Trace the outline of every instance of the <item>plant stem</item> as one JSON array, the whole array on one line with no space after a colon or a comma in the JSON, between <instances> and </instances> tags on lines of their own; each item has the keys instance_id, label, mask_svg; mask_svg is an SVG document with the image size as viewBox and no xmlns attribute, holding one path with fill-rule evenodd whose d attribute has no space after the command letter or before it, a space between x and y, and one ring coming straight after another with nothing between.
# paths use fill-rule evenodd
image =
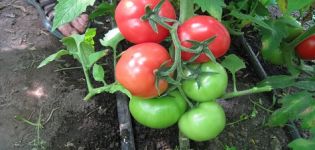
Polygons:
<instances>
[{"instance_id":1,"label":"plant stem","mask_svg":"<svg viewBox=\"0 0 315 150\"><path fill-rule=\"evenodd\" d=\"M180 23L182 23L194 15L194 1L192 0L180 0L180 15L179 19Z\"/></svg>"},{"instance_id":2,"label":"plant stem","mask_svg":"<svg viewBox=\"0 0 315 150\"><path fill-rule=\"evenodd\" d=\"M84 58L83 54L82 56L83 52L81 50L80 46L78 45L77 44L78 51L78 55L83 69L87 85L88 89L89 92L93 90L93 88L89 75L89 69L85 67L87 66L84 65L88 64Z\"/></svg>"},{"instance_id":3,"label":"plant stem","mask_svg":"<svg viewBox=\"0 0 315 150\"><path fill-rule=\"evenodd\" d=\"M250 99L250 100L253 104L266 111L270 113L272 113L274 112L264 107L258 103L257 103L254 101Z\"/></svg>"},{"instance_id":4,"label":"plant stem","mask_svg":"<svg viewBox=\"0 0 315 150\"><path fill-rule=\"evenodd\" d=\"M178 87L177 87L180 93L183 97L189 106L191 108L195 107L194 106L191 101L187 98L183 90L179 85Z\"/></svg>"},{"instance_id":5,"label":"plant stem","mask_svg":"<svg viewBox=\"0 0 315 150\"><path fill-rule=\"evenodd\" d=\"M105 91L109 91L107 90L112 86L110 85L105 85L107 86L97 87L99 88L94 88L90 91L89 91L88 95L85 96L84 100L87 101L91 99L94 95L99 94Z\"/></svg>"},{"instance_id":6,"label":"plant stem","mask_svg":"<svg viewBox=\"0 0 315 150\"><path fill-rule=\"evenodd\" d=\"M236 92L227 93L220 98L227 99L229 99L235 97L247 95L252 94L266 92L268 92L272 90L272 87L270 86L266 86L262 87L254 87L250 89Z\"/></svg>"},{"instance_id":7,"label":"plant stem","mask_svg":"<svg viewBox=\"0 0 315 150\"><path fill-rule=\"evenodd\" d=\"M234 92L237 92L236 81L235 73L232 74L233 82L233 88Z\"/></svg>"},{"instance_id":8,"label":"plant stem","mask_svg":"<svg viewBox=\"0 0 315 150\"><path fill-rule=\"evenodd\" d=\"M36 136L36 141L35 141L37 146L39 147L37 148L41 148L38 146L41 146L40 129L43 128L42 123L41 125L42 108L40 108L38 119L36 123L37 124L36 128L37 138Z\"/></svg>"},{"instance_id":9,"label":"plant stem","mask_svg":"<svg viewBox=\"0 0 315 150\"><path fill-rule=\"evenodd\" d=\"M238 120L227 124L227 126L233 125L243 121L249 119L249 117L245 117L243 118L242 118Z\"/></svg>"}]
</instances>

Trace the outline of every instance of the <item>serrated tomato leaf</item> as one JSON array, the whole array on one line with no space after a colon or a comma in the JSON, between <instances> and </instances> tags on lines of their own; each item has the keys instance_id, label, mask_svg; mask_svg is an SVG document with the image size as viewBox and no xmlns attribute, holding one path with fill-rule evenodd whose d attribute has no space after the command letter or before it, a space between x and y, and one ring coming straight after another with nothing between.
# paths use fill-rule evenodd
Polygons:
<instances>
[{"instance_id":1,"label":"serrated tomato leaf","mask_svg":"<svg viewBox=\"0 0 315 150\"><path fill-rule=\"evenodd\" d=\"M295 81L295 77L291 76L283 75L277 75L275 76L270 76L268 77L264 80L259 83L258 84L259 87L270 86L272 86L273 89L284 88L289 87L294 85Z\"/></svg>"},{"instance_id":2,"label":"serrated tomato leaf","mask_svg":"<svg viewBox=\"0 0 315 150\"><path fill-rule=\"evenodd\" d=\"M234 74L238 71L242 69L246 68L244 61L235 55L233 54L226 56L222 62L221 65L223 66L227 69L233 74Z\"/></svg>"},{"instance_id":3,"label":"serrated tomato leaf","mask_svg":"<svg viewBox=\"0 0 315 150\"><path fill-rule=\"evenodd\" d=\"M114 5L107 2L102 2L102 3L98 5L96 9L89 15L89 19L92 20L98 17L102 16L109 15L113 17L114 17L115 6Z\"/></svg>"},{"instance_id":4,"label":"serrated tomato leaf","mask_svg":"<svg viewBox=\"0 0 315 150\"><path fill-rule=\"evenodd\" d=\"M273 28L268 25L268 24L264 22L264 18L263 18L259 16L253 16L241 13L241 12L234 10L232 10L230 14L230 15L235 17L241 20L248 20L257 25L264 28L269 30L271 31L275 30Z\"/></svg>"},{"instance_id":5,"label":"serrated tomato leaf","mask_svg":"<svg viewBox=\"0 0 315 150\"><path fill-rule=\"evenodd\" d=\"M282 126L286 124L289 120L294 120L298 118L306 109L307 108L313 103L314 99L312 98L312 94L309 93L305 91L303 91L301 92L295 93L291 95L288 95L281 99L280 100L281 105L282 103L282 107L274 112L269 119L268 124L268 125L273 126Z\"/></svg>"},{"instance_id":6,"label":"serrated tomato leaf","mask_svg":"<svg viewBox=\"0 0 315 150\"><path fill-rule=\"evenodd\" d=\"M96 33L96 29L94 28L88 28L85 33L84 36L84 41L93 46L94 46L94 42L95 43L93 38L95 37Z\"/></svg>"},{"instance_id":7,"label":"serrated tomato leaf","mask_svg":"<svg viewBox=\"0 0 315 150\"><path fill-rule=\"evenodd\" d=\"M208 13L212 16L220 21L221 21L222 15L222 9L226 6L224 2L224 0L194 0L194 3L198 5L199 7L200 5L200 7L203 12L207 12Z\"/></svg>"},{"instance_id":8,"label":"serrated tomato leaf","mask_svg":"<svg viewBox=\"0 0 315 150\"><path fill-rule=\"evenodd\" d=\"M52 31L53 31L59 27L64 24L72 21L82 13L86 10L87 7L93 5L95 1L96 0L58 0L58 2L56 6L55 7L55 18L54 16Z\"/></svg>"},{"instance_id":9,"label":"serrated tomato leaf","mask_svg":"<svg viewBox=\"0 0 315 150\"><path fill-rule=\"evenodd\" d=\"M305 81L299 81L294 84L294 86L300 89L310 91L315 91L315 81L309 80Z\"/></svg>"}]
</instances>

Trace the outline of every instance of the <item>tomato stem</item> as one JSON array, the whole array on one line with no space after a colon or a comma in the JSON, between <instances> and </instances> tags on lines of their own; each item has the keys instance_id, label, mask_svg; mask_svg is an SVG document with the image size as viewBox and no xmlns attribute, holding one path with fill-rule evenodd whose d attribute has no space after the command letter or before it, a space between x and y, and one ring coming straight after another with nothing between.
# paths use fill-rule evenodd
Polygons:
<instances>
[{"instance_id":1,"label":"tomato stem","mask_svg":"<svg viewBox=\"0 0 315 150\"><path fill-rule=\"evenodd\" d=\"M272 87L270 86L266 86L262 87L253 87L253 88L241 91L234 92L228 93L227 93L220 98L226 99L230 99L230 98L242 96L247 95L253 94L257 93L268 92L272 90Z\"/></svg>"},{"instance_id":2,"label":"tomato stem","mask_svg":"<svg viewBox=\"0 0 315 150\"><path fill-rule=\"evenodd\" d=\"M192 102L188 99L183 90L179 85L178 87L177 87L180 93L185 100L189 106L190 108L194 108L194 106Z\"/></svg>"},{"instance_id":3,"label":"tomato stem","mask_svg":"<svg viewBox=\"0 0 315 150\"><path fill-rule=\"evenodd\" d=\"M194 1L192 0L180 0L180 14L179 21L182 23L194 15Z\"/></svg>"}]
</instances>

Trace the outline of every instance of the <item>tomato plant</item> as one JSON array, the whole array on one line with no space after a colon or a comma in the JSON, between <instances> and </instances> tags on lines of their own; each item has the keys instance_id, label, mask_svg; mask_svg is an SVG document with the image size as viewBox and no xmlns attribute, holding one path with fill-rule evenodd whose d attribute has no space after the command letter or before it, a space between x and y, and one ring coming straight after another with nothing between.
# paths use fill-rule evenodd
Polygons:
<instances>
[{"instance_id":1,"label":"tomato plant","mask_svg":"<svg viewBox=\"0 0 315 150\"><path fill-rule=\"evenodd\" d=\"M157 33L152 29L149 21L145 21L141 18L146 14L145 7L148 6L153 9L159 2L159 0L121 0L117 6L115 12L115 18L118 27L121 32L126 39L131 42L134 43L154 42L158 43L165 39L169 35L169 31L160 25L157 26ZM173 7L170 2L166 0L163 4L158 14L162 17L170 18L171 19L175 19L176 17L175 11Z\"/></svg>"},{"instance_id":2,"label":"tomato plant","mask_svg":"<svg viewBox=\"0 0 315 150\"><path fill-rule=\"evenodd\" d=\"M164 64L170 61L170 57L166 49L160 45L156 43L143 43L141 44L135 45L129 48L123 53L116 66L116 73L115 73L117 81L123 85L127 89L131 92L132 95L146 98L150 98L155 97L162 93L167 89L168 85L167 81L163 80L160 80L158 86L158 91L155 86L155 82L156 78L155 72Z\"/></svg>"},{"instance_id":3,"label":"tomato plant","mask_svg":"<svg viewBox=\"0 0 315 150\"><path fill-rule=\"evenodd\" d=\"M134 118L136 120L143 125L144 125L151 128L165 128L169 127L177 122L184 112L186 111L187 105L185 101L178 91L174 91L165 96L149 99L145 99L138 97L132 97L129 103L129 106L130 112Z\"/></svg>"},{"instance_id":4,"label":"tomato plant","mask_svg":"<svg viewBox=\"0 0 315 150\"><path fill-rule=\"evenodd\" d=\"M218 58L224 55L228 50L230 46L231 39L229 33L223 24L222 24L214 18L209 16L194 16L183 23L178 29L178 36L180 40L182 45L189 48L193 46L193 44L186 40L192 40L201 42L215 36L215 38L213 42L209 43L208 47L216 58ZM210 60L206 54L202 54L194 61L199 62L206 62ZM189 60L195 54L187 52L182 52L182 59L185 60Z\"/></svg>"},{"instance_id":5,"label":"tomato plant","mask_svg":"<svg viewBox=\"0 0 315 150\"><path fill-rule=\"evenodd\" d=\"M206 101L211 101L216 100L216 99L224 94L227 87L228 79L227 73L226 72L224 68L218 63L210 62L206 62L208 63L198 64L194 64L188 67L191 69L185 71L187 77L191 76L195 76L195 78L188 79L183 81L182 83L182 87L186 95L193 100L201 102Z\"/></svg>"},{"instance_id":6,"label":"tomato plant","mask_svg":"<svg viewBox=\"0 0 315 150\"><path fill-rule=\"evenodd\" d=\"M315 35L313 35L309 37L300 43L296 48L296 52L298 56L302 59L307 60L314 60L315 58Z\"/></svg>"},{"instance_id":7,"label":"tomato plant","mask_svg":"<svg viewBox=\"0 0 315 150\"><path fill-rule=\"evenodd\" d=\"M214 102L202 102L204 103L200 103L197 107L190 110L184 114L182 116L179 121L178 125L181 132L186 136L191 139L195 141L206 141L214 138L220 134L223 130L225 126L226 120L225 114L223 109L218 103Z\"/></svg>"},{"instance_id":8,"label":"tomato plant","mask_svg":"<svg viewBox=\"0 0 315 150\"><path fill-rule=\"evenodd\" d=\"M304 1L285 1L265 0L247 1L243 0L233 1L216 0L209 3L203 0L173 0L173 4L179 5L179 17L177 21L174 9L169 0L121 0L116 9L115 18L119 28L112 30L115 35L106 34L101 42L103 46L109 46L113 48L114 66L117 58L116 51L117 45L124 37L131 42L138 44L129 48L124 52L115 69L117 82L108 85L105 81L105 70L96 62L106 55L108 51L94 51L93 35L87 30L86 37L75 35L70 38L62 39L68 50L62 50L47 58L40 66L45 65L51 61L67 54L71 55L81 63L86 79L88 91L87 100L98 93L122 91L131 98L129 105L131 113L138 122L152 128L163 128L173 125L180 116L179 128L188 138L198 141L208 140L214 138L223 130L225 123L225 116L222 107L214 101L218 98L226 99L244 95L270 91L274 88L281 88L292 86L303 91L297 94L290 95L294 90L289 90L288 95L281 100L282 108L274 111L268 125L283 125L290 120L300 119L303 127L307 129L314 128L314 93L314 80L315 68L312 62L295 61L294 48L301 59L314 60L314 40L315 26L311 27L304 32L303 25L304 19L313 14L313 10L308 8L312 6L312 0ZM235 55L225 56L224 60L216 59L224 55L229 48L231 40L230 34L241 37L242 45L246 45L244 41L247 32L246 38L253 36L262 42L261 53L264 59L275 64L280 64L287 67L292 76L278 76L266 79L266 83L246 90L238 91L236 84L236 71L245 68L245 63ZM86 2L71 6L75 11L74 15L63 15L69 13L65 7L70 5L72 1L65 1L56 8L56 20L53 29L66 22L72 21L74 16L84 12L86 7L93 4L95 0L87 0ZM228 79L224 68L215 61L220 62L232 75L234 91L225 93ZM276 17L271 15L268 10L270 4L278 4L282 15ZM298 139L289 147L296 147L315 144L315 142L310 140ZM164 48L157 43L163 41L171 47L172 59ZM101 87L94 88L90 79L91 73L95 81L105 84ZM300 10L302 16L297 19L291 16L292 12ZM190 106L190 110L183 114L186 110L186 103ZM165 96L153 98L166 91ZM114 8L114 5L107 5L103 8ZM264 71L260 71L261 76L265 76ZM170 39L163 40L170 34ZM302 72L307 75L299 76Z\"/></svg>"}]
</instances>

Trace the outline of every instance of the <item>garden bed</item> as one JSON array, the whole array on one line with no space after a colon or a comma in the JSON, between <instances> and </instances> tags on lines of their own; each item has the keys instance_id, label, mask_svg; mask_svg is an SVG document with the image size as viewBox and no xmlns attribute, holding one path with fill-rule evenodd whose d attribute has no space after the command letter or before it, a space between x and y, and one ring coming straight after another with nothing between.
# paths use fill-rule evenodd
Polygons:
<instances>
[{"instance_id":1,"label":"garden bed","mask_svg":"<svg viewBox=\"0 0 315 150\"><path fill-rule=\"evenodd\" d=\"M61 47L57 40L48 33L42 30L40 22L34 9L21 0L14 1L4 0L0 5L0 20L5 20L0 22L0 36L0 59L1 66L0 71L0 96L0 135L5 135L0 137L0 149L31 149L29 143L37 137L34 128L15 120L13 116L20 115L30 120L36 121L41 109L43 118L49 118L40 133L43 141L47 142L47 149L118 149L122 148L121 141L125 137L121 131L121 125L118 120L116 94L101 94L94 97L91 102L83 101L86 91L84 76L82 70L76 69L80 64L67 57L44 68L38 69L36 68L40 61ZM266 108L273 110L270 94L266 93L247 96L243 96L229 100L218 100L224 109L227 119L227 125L222 133L216 138L208 142L190 142L190 148L198 150L211 149L226 149L231 146L240 149L274 150L283 149L288 149L287 145L292 139L286 130L282 128L271 128L265 125L271 113ZM151 129L141 125L132 119L132 127L136 149L174 149L179 148L179 133L176 125L166 129ZM247 60L246 62L248 69L237 72L238 89L248 89L260 81L260 77L250 65L249 57L239 50L244 48L238 40L234 40L229 53L236 53ZM102 61L106 72L106 81L110 82L114 81L112 53ZM103 36L112 25L106 18L103 25L94 25L98 30L97 39ZM276 68L263 64L267 69L268 74L276 74L283 72L282 68ZM248 38L255 51L260 47L258 41ZM42 88L44 93L40 96L32 94L32 91ZM229 81L228 92L233 90L232 81ZM101 48L99 41L97 41L96 47Z\"/></svg>"}]
</instances>

